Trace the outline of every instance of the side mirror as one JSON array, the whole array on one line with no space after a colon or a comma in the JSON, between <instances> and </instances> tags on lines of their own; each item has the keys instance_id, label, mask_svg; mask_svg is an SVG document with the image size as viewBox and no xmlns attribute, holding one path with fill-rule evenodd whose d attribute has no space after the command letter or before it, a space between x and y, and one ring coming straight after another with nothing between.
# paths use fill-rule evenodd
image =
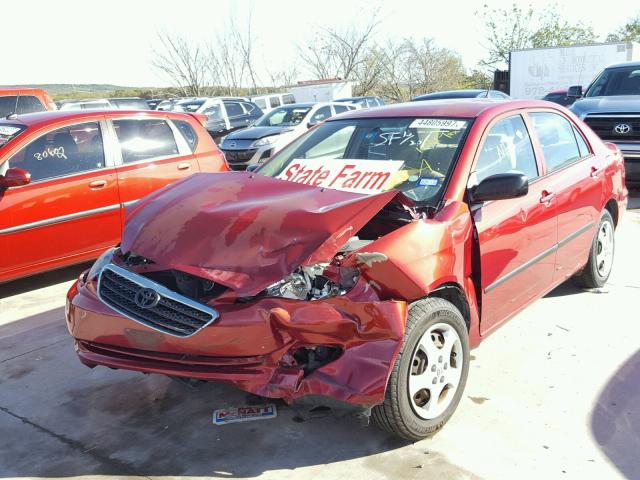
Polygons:
<instances>
[{"instance_id":1,"label":"side mirror","mask_svg":"<svg viewBox=\"0 0 640 480\"><path fill-rule=\"evenodd\" d=\"M31 174L27 171L21 168L13 167L15 168L10 168L5 172L4 176L0 175L0 188L7 188L25 185L31 182Z\"/></svg>"},{"instance_id":2,"label":"side mirror","mask_svg":"<svg viewBox=\"0 0 640 480\"><path fill-rule=\"evenodd\" d=\"M525 196L528 192L528 179L524 174L518 173L503 173L490 176L486 178L477 185L469 190L470 198L473 203L478 203L493 200L498 200L514 198Z\"/></svg>"},{"instance_id":3,"label":"side mirror","mask_svg":"<svg viewBox=\"0 0 640 480\"><path fill-rule=\"evenodd\" d=\"M316 125L318 123L315 123L311 121L310 120L307 124L307 129L309 129Z\"/></svg>"},{"instance_id":4,"label":"side mirror","mask_svg":"<svg viewBox=\"0 0 640 480\"><path fill-rule=\"evenodd\" d=\"M260 165L259 163L255 163L255 164L248 165L246 169L247 172L253 172L258 169L258 168Z\"/></svg>"},{"instance_id":5,"label":"side mirror","mask_svg":"<svg viewBox=\"0 0 640 480\"><path fill-rule=\"evenodd\" d=\"M578 85L578 86L570 86L567 92L567 97L576 99L577 98L581 98L583 95L582 86Z\"/></svg>"}]
</instances>

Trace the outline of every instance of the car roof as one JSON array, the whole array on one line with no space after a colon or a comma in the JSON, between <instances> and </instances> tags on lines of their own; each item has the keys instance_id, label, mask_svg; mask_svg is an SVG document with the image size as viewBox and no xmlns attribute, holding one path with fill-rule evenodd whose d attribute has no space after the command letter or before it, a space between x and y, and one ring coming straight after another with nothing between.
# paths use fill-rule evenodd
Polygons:
<instances>
[{"instance_id":1,"label":"car roof","mask_svg":"<svg viewBox=\"0 0 640 480\"><path fill-rule=\"evenodd\" d=\"M25 87L11 87L7 88L3 87L0 87L0 96L4 96L20 94L31 93L36 94L45 92L42 88Z\"/></svg>"},{"instance_id":2,"label":"car roof","mask_svg":"<svg viewBox=\"0 0 640 480\"><path fill-rule=\"evenodd\" d=\"M372 109L355 110L341 114L338 120L368 118L418 117L463 118L475 118L486 112L491 111L495 114L525 108L557 108L552 103L539 100L512 100L479 98L481 99L451 99L435 100L428 102L410 102L383 106ZM332 118L326 121L333 121Z\"/></svg>"},{"instance_id":3,"label":"car roof","mask_svg":"<svg viewBox=\"0 0 640 480\"><path fill-rule=\"evenodd\" d=\"M347 102L355 100L366 99L373 99L377 97L373 96L356 96L354 97L349 97L341 98L334 101L339 102Z\"/></svg>"},{"instance_id":4,"label":"car roof","mask_svg":"<svg viewBox=\"0 0 640 480\"><path fill-rule=\"evenodd\" d=\"M606 69L615 68L633 67L637 67L640 68L640 61L629 61L631 62L626 62L610 65L606 67Z\"/></svg>"},{"instance_id":5,"label":"car roof","mask_svg":"<svg viewBox=\"0 0 640 480\"><path fill-rule=\"evenodd\" d=\"M414 101L418 101L424 99L428 99L432 98L437 99L446 96L450 96L450 98L472 98L482 93L490 91L486 89L460 89L458 90L440 91L419 95L413 98Z\"/></svg>"},{"instance_id":6,"label":"car roof","mask_svg":"<svg viewBox=\"0 0 640 480\"><path fill-rule=\"evenodd\" d=\"M185 114L181 112L175 112L148 110L92 110L88 109L86 110L64 110L46 111L19 115L15 118L10 120L13 123L20 123L30 128L46 125L76 118L88 119L106 116L111 117L133 117L138 116L142 117L146 116L155 117L168 117L173 118L184 117Z\"/></svg>"}]
</instances>

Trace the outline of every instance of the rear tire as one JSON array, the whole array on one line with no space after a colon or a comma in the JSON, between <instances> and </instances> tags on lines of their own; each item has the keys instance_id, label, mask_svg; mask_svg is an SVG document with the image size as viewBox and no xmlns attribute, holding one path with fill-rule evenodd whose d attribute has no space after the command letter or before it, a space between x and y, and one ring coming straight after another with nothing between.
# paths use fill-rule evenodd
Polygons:
<instances>
[{"instance_id":1,"label":"rear tire","mask_svg":"<svg viewBox=\"0 0 640 480\"><path fill-rule=\"evenodd\" d=\"M574 276L574 281L580 288L598 288L603 287L610 275L613 262L615 246L615 226L611 214L605 209L600 216L597 230L593 240L589 254L589 258L587 263L583 270Z\"/></svg>"},{"instance_id":2,"label":"rear tire","mask_svg":"<svg viewBox=\"0 0 640 480\"><path fill-rule=\"evenodd\" d=\"M428 298L412 303L409 310L403 346L394 364L387 386L384 403L373 408L372 415L373 419L382 429L405 439L415 441L428 437L440 430L453 414L463 393L468 375L469 355L468 332L462 315L452 303L440 298Z\"/></svg>"}]
</instances>

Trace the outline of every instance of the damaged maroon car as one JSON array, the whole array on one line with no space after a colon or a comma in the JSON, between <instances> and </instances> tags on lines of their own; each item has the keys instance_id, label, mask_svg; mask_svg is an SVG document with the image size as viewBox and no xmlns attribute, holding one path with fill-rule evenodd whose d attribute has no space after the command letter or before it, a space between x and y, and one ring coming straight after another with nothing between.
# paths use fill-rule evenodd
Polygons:
<instances>
[{"instance_id":1,"label":"damaged maroon car","mask_svg":"<svg viewBox=\"0 0 640 480\"><path fill-rule=\"evenodd\" d=\"M494 102L482 100L417 103L349 113L326 121L289 145L255 172L203 173L178 181L140 201L129 210L121 245L104 253L87 273L68 292L67 322L83 364L229 383L259 396L344 409L371 416L382 428L408 439L421 439L439 430L455 411L466 383L470 349L505 320L570 277L589 288L605 284L612 267L615 227L626 205L623 160L616 146L606 145L568 111L543 101Z\"/></svg>"}]
</instances>

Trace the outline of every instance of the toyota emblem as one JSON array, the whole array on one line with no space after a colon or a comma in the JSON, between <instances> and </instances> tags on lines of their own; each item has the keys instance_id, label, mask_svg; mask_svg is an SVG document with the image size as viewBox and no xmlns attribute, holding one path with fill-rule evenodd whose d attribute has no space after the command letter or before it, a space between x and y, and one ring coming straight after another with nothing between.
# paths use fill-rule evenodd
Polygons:
<instances>
[{"instance_id":1,"label":"toyota emblem","mask_svg":"<svg viewBox=\"0 0 640 480\"><path fill-rule=\"evenodd\" d=\"M150 288L141 288L136 294L134 300L137 306L141 308L148 309L155 307L159 302L161 298L159 294L154 290Z\"/></svg>"},{"instance_id":2,"label":"toyota emblem","mask_svg":"<svg viewBox=\"0 0 640 480\"><path fill-rule=\"evenodd\" d=\"M621 124L616 124L614 127L614 132L618 134L622 135L630 133L632 129L630 125L625 123L619 123Z\"/></svg>"}]
</instances>

